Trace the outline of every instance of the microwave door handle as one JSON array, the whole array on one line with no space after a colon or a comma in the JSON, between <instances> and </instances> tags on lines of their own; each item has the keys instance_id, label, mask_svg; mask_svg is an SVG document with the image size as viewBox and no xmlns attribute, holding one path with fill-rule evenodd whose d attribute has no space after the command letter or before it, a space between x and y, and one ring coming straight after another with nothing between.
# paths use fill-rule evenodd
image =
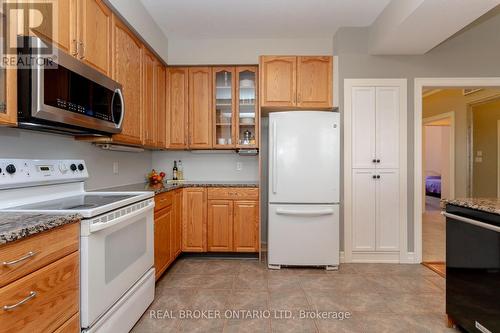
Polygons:
<instances>
[{"instance_id":1,"label":"microwave door handle","mask_svg":"<svg viewBox=\"0 0 500 333\"><path fill-rule=\"evenodd\" d=\"M497 233L500 232L500 227L492 225L478 221L468 218L453 214L446 212L442 212L443 215L449 218L466 223L480 227L486 229L497 232Z\"/></svg>"},{"instance_id":2,"label":"microwave door handle","mask_svg":"<svg viewBox=\"0 0 500 333\"><path fill-rule=\"evenodd\" d=\"M277 180L278 175L277 170L277 164L276 166L277 160L277 128L276 121L273 121L271 126L272 132L272 139L273 141L272 150L272 191L275 195L277 192L277 185L278 187Z\"/></svg>"},{"instance_id":3,"label":"microwave door handle","mask_svg":"<svg viewBox=\"0 0 500 333\"><path fill-rule=\"evenodd\" d=\"M92 233L106 229L123 222L124 221L133 218L153 209L154 205L154 203L152 203L147 205L147 206L140 209L131 213L121 216L108 222L91 224L90 227L90 232Z\"/></svg>"},{"instance_id":4,"label":"microwave door handle","mask_svg":"<svg viewBox=\"0 0 500 333\"><path fill-rule=\"evenodd\" d=\"M335 214L333 209L329 209L307 210L297 210L278 208L275 212L279 215L300 216L320 216L331 215Z\"/></svg>"}]
</instances>

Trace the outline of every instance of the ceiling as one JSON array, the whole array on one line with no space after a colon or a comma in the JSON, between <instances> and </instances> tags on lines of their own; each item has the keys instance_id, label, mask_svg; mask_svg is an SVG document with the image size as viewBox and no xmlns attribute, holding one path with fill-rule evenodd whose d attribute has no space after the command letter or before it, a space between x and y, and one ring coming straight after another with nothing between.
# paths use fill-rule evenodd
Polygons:
<instances>
[{"instance_id":1,"label":"ceiling","mask_svg":"<svg viewBox=\"0 0 500 333\"><path fill-rule=\"evenodd\" d=\"M244 38L332 38L339 27L350 26L370 26L391 0L140 0L168 38L179 39Z\"/></svg>"}]
</instances>

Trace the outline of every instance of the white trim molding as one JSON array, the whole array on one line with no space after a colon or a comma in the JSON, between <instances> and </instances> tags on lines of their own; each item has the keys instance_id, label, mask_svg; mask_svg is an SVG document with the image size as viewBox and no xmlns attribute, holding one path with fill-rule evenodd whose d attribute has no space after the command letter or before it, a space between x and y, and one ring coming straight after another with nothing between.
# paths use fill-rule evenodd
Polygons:
<instances>
[{"instance_id":1,"label":"white trim molding","mask_svg":"<svg viewBox=\"0 0 500 333\"><path fill-rule=\"evenodd\" d=\"M423 189L421 185L423 181L422 158L422 127L423 123L422 96L422 90L424 87L429 88L445 88L500 87L500 77L482 77L460 78L415 78L414 83L414 219L414 252L415 254L414 263L422 263L422 221Z\"/></svg>"},{"instance_id":2,"label":"white trim molding","mask_svg":"<svg viewBox=\"0 0 500 333\"><path fill-rule=\"evenodd\" d=\"M407 190L407 79L344 79L343 141L343 161L344 165L343 172L344 189L343 193L344 215L344 262L389 262L394 263L406 261L408 251ZM400 106L399 129L400 152L399 161L400 229L400 250L396 252L373 252L353 253L352 248L352 134L352 87L400 87Z\"/></svg>"}]
</instances>

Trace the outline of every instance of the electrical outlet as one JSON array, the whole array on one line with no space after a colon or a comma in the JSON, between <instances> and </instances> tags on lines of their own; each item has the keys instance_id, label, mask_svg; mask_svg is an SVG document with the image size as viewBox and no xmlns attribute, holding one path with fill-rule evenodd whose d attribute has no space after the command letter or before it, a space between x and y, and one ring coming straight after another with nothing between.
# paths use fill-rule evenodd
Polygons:
<instances>
[{"instance_id":1,"label":"electrical outlet","mask_svg":"<svg viewBox=\"0 0 500 333\"><path fill-rule=\"evenodd\" d=\"M114 175L118 175L119 173L119 166L118 162L113 162L113 173Z\"/></svg>"},{"instance_id":2,"label":"electrical outlet","mask_svg":"<svg viewBox=\"0 0 500 333\"><path fill-rule=\"evenodd\" d=\"M241 171L243 167L243 163L241 162L237 162L236 165L236 169L237 171Z\"/></svg>"}]
</instances>

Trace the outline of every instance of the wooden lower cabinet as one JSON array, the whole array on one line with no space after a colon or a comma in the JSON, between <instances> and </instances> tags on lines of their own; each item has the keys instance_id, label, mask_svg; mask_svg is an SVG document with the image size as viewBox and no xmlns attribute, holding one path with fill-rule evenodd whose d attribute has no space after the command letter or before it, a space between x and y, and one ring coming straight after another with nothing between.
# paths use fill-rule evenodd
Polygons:
<instances>
[{"instance_id":1,"label":"wooden lower cabinet","mask_svg":"<svg viewBox=\"0 0 500 333\"><path fill-rule=\"evenodd\" d=\"M233 250L236 252L259 252L259 201L235 201L234 204L233 243Z\"/></svg>"},{"instance_id":2,"label":"wooden lower cabinet","mask_svg":"<svg viewBox=\"0 0 500 333\"><path fill-rule=\"evenodd\" d=\"M172 205L170 205L157 213L155 213L154 236L154 240L155 244L154 248L155 276L157 280L167 268L173 259L172 246L172 238L173 210Z\"/></svg>"},{"instance_id":3,"label":"wooden lower cabinet","mask_svg":"<svg viewBox=\"0 0 500 333\"><path fill-rule=\"evenodd\" d=\"M189 252L207 252L207 192L205 188L185 188L183 195L183 218L182 241L182 251Z\"/></svg>"},{"instance_id":4,"label":"wooden lower cabinet","mask_svg":"<svg viewBox=\"0 0 500 333\"><path fill-rule=\"evenodd\" d=\"M208 200L208 246L207 250L210 252L230 252L233 248L233 200Z\"/></svg>"},{"instance_id":5,"label":"wooden lower cabinet","mask_svg":"<svg viewBox=\"0 0 500 333\"><path fill-rule=\"evenodd\" d=\"M76 333L81 331L80 318L79 313L77 313L56 330L54 333Z\"/></svg>"},{"instance_id":6,"label":"wooden lower cabinet","mask_svg":"<svg viewBox=\"0 0 500 333\"><path fill-rule=\"evenodd\" d=\"M174 225L172 233L173 235L173 241L172 243L174 256L176 257L180 255L182 251L182 228L183 212L182 208L183 198L183 193L182 189L177 189L179 190L174 191L174 198L173 196L174 204Z\"/></svg>"}]
</instances>

